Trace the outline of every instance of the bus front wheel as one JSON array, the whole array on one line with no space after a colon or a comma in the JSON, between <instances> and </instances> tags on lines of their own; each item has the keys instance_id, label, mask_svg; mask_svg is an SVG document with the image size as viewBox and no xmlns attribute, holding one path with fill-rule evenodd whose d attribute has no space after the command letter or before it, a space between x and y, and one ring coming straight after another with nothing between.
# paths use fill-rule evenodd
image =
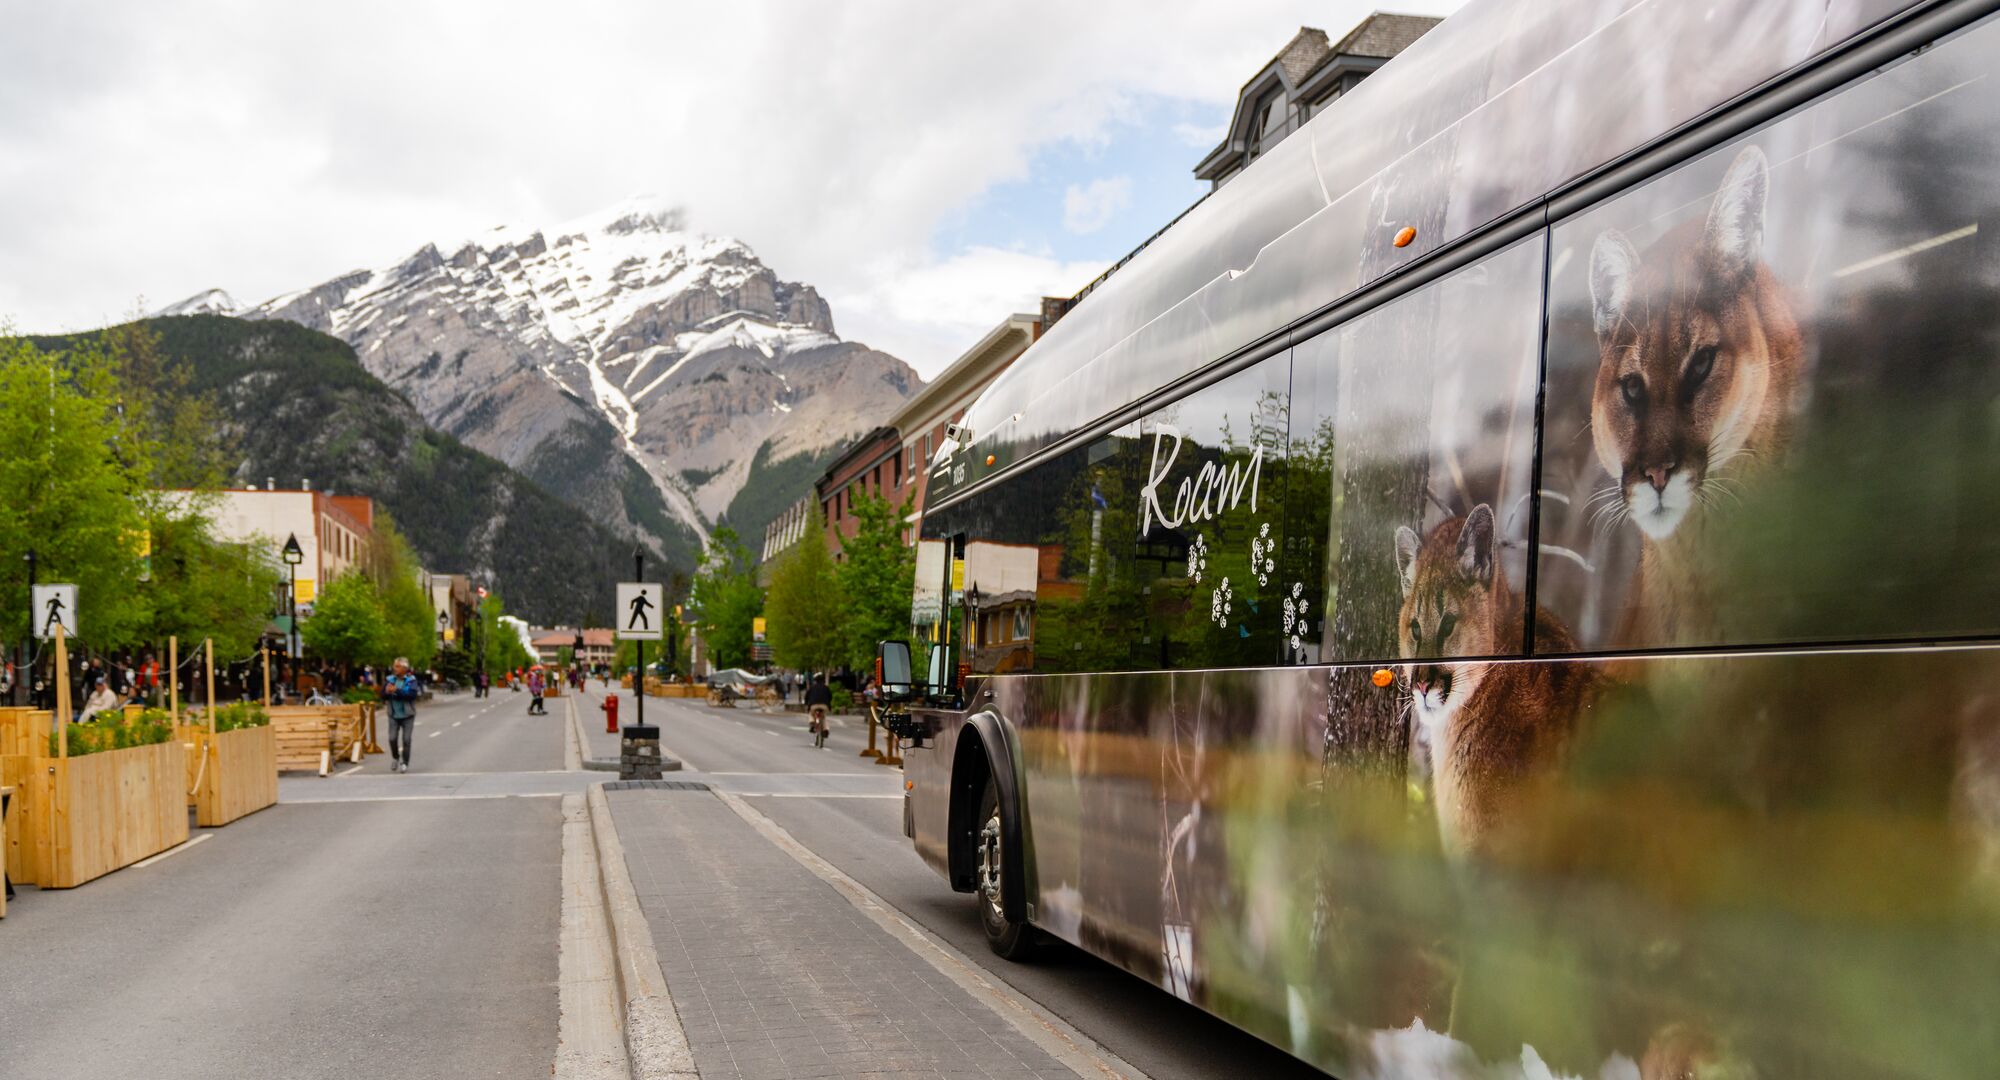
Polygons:
<instances>
[{"instance_id":1,"label":"bus front wheel","mask_svg":"<svg viewBox=\"0 0 2000 1080\"><path fill-rule=\"evenodd\" d=\"M1020 853L1007 846L997 781L990 774L985 781L974 831L976 873L974 895L989 945L996 954L1009 960L1022 961L1032 954L1036 933L1027 923L1010 921L1005 912L1004 891L1010 878L1020 873Z\"/></svg>"}]
</instances>

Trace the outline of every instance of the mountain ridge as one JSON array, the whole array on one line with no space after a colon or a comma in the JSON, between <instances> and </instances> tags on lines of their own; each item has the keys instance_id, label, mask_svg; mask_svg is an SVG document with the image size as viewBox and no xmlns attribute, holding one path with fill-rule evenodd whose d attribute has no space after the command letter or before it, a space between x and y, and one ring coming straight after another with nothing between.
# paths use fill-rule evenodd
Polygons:
<instances>
[{"instance_id":1,"label":"mountain ridge","mask_svg":"<svg viewBox=\"0 0 2000 1080\"><path fill-rule=\"evenodd\" d=\"M431 424L516 468L618 531L668 547L699 545L717 523L753 536L796 492L762 492L758 485L790 481L789 474L752 468L757 459L827 458L924 385L912 368L893 356L837 337L831 308L810 284L781 279L740 240L689 231L680 213L630 201L554 227L503 226L447 245L431 242L378 269L356 270L233 312L294 322L347 340L367 369L404 395ZM171 307L207 311L234 300L214 288Z\"/></svg>"},{"instance_id":2,"label":"mountain ridge","mask_svg":"<svg viewBox=\"0 0 2000 1080\"><path fill-rule=\"evenodd\" d=\"M395 520L427 568L437 572L467 573L497 588L512 611L542 625L603 625L612 613L615 583L630 573L631 539L592 523L541 485L427 424L410 403L363 368L348 344L291 322L196 314L140 320L158 338L161 355L190 372L188 390L214 401L231 444L241 457L231 476L236 486L259 486L269 477L291 484L309 478L317 490L369 496ZM651 553L674 574L691 570L696 553L691 546ZM41 349L64 349L92 334L30 338Z\"/></svg>"}]
</instances>

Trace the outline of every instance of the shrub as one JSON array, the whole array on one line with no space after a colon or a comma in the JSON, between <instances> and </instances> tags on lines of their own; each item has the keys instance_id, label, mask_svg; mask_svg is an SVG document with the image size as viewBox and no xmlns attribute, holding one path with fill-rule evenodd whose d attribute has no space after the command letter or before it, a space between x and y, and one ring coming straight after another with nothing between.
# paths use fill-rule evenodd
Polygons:
<instances>
[{"instance_id":1,"label":"shrub","mask_svg":"<svg viewBox=\"0 0 2000 1080\"><path fill-rule=\"evenodd\" d=\"M128 723L120 714L104 714L87 724L68 724L65 728L69 756L76 757L98 752L131 748L162 743L172 738L172 727L165 712L149 708ZM55 734L51 731L47 744L49 756L56 756L59 751Z\"/></svg>"},{"instance_id":2,"label":"shrub","mask_svg":"<svg viewBox=\"0 0 2000 1080\"><path fill-rule=\"evenodd\" d=\"M832 710L838 712L850 711L854 706L855 695L845 688L836 686L831 688L832 704Z\"/></svg>"},{"instance_id":3,"label":"shrub","mask_svg":"<svg viewBox=\"0 0 2000 1080\"><path fill-rule=\"evenodd\" d=\"M221 707L217 710L215 730L219 732L268 725L270 721L269 715L259 703L246 701L242 701Z\"/></svg>"},{"instance_id":4,"label":"shrub","mask_svg":"<svg viewBox=\"0 0 2000 1080\"><path fill-rule=\"evenodd\" d=\"M346 689L342 694L342 701L347 704L370 703L379 703L379 696L372 688L356 686Z\"/></svg>"}]
</instances>

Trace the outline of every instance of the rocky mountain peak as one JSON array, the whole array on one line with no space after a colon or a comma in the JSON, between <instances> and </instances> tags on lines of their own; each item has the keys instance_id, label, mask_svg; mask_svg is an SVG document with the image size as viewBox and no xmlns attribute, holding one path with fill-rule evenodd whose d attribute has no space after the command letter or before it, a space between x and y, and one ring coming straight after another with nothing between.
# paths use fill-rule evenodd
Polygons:
<instances>
[{"instance_id":1,"label":"rocky mountain peak","mask_svg":"<svg viewBox=\"0 0 2000 1080\"><path fill-rule=\"evenodd\" d=\"M682 531L698 538L725 515L742 531L762 530L729 508L790 501L755 491L754 461L795 461L787 483L892 412L923 383L903 361L837 337L831 308L811 284L783 280L740 240L691 231L683 213L652 200L629 201L556 226L501 226L466 239L427 244L379 270L359 270L266 302L242 313L297 322L347 340L370 371L404 394L430 423L524 471L617 527L672 545Z\"/></svg>"}]
</instances>

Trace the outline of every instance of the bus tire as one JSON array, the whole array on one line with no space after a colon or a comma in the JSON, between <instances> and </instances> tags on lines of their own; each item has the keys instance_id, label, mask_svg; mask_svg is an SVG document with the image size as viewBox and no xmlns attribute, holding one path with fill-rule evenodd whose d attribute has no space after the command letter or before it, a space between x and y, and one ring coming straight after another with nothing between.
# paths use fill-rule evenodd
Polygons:
<instances>
[{"instance_id":1,"label":"bus tire","mask_svg":"<svg viewBox=\"0 0 2000 1080\"><path fill-rule=\"evenodd\" d=\"M976 879L973 894L989 946L995 954L1012 961L1024 961L1032 955L1036 942L1036 932L1028 923L1011 921L1005 913L1002 897L1007 882L1019 880L1021 869L1021 853L1005 843L1006 829L1003 822L998 781L989 773L985 780L974 830Z\"/></svg>"}]
</instances>

